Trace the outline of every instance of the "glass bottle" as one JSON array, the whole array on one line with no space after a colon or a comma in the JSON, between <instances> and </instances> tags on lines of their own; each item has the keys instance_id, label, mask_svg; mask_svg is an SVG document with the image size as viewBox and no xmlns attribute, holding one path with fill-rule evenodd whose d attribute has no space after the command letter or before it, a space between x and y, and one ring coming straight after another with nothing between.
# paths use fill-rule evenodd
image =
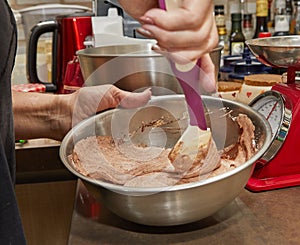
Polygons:
<instances>
[{"instance_id":1,"label":"glass bottle","mask_svg":"<svg viewBox=\"0 0 300 245\"><path fill-rule=\"evenodd\" d=\"M219 45L224 47L223 48L221 52L221 55L228 55L229 48L227 31L226 28L225 16L224 11L224 5L215 5L215 19L218 32L219 36Z\"/></svg>"},{"instance_id":2,"label":"glass bottle","mask_svg":"<svg viewBox=\"0 0 300 245\"><path fill-rule=\"evenodd\" d=\"M215 20L217 28L223 28L225 25L225 18L224 9L224 5L215 5L214 9L215 13Z\"/></svg>"},{"instance_id":3,"label":"glass bottle","mask_svg":"<svg viewBox=\"0 0 300 245\"><path fill-rule=\"evenodd\" d=\"M245 40L251 39L253 36L253 31L254 33L252 22L252 14L244 14L243 19L243 33L245 37Z\"/></svg>"},{"instance_id":4,"label":"glass bottle","mask_svg":"<svg viewBox=\"0 0 300 245\"><path fill-rule=\"evenodd\" d=\"M268 0L256 0L256 25L255 32L253 38L258 38L260 32L268 32Z\"/></svg>"},{"instance_id":5,"label":"glass bottle","mask_svg":"<svg viewBox=\"0 0 300 245\"><path fill-rule=\"evenodd\" d=\"M245 16L243 15L248 14L248 1L246 0L240 0L241 12L242 16Z\"/></svg>"},{"instance_id":6,"label":"glass bottle","mask_svg":"<svg viewBox=\"0 0 300 245\"><path fill-rule=\"evenodd\" d=\"M273 4L272 4L274 0L268 0L268 16L267 21L268 31L272 33L274 32L274 13Z\"/></svg>"},{"instance_id":7,"label":"glass bottle","mask_svg":"<svg viewBox=\"0 0 300 245\"><path fill-rule=\"evenodd\" d=\"M288 18L289 26L290 24L293 12L293 7L292 0L286 0L286 7L285 11L286 9L286 14Z\"/></svg>"},{"instance_id":8,"label":"glass bottle","mask_svg":"<svg viewBox=\"0 0 300 245\"><path fill-rule=\"evenodd\" d=\"M296 0L298 1L294 1L294 5L293 14L290 25L290 34L295 35L299 35L300 33L300 1Z\"/></svg>"},{"instance_id":9,"label":"glass bottle","mask_svg":"<svg viewBox=\"0 0 300 245\"><path fill-rule=\"evenodd\" d=\"M229 53L229 41L226 28L225 26L223 27L218 28L219 40L219 45L222 46L223 46L223 48L221 52L221 54L222 56L230 54Z\"/></svg>"},{"instance_id":10,"label":"glass bottle","mask_svg":"<svg viewBox=\"0 0 300 245\"><path fill-rule=\"evenodd\" d=\"M245 37L242 31L242 24L241 26L242 17L241 13L232 13L231 16L232 25L231 30L229 41L230 41L230 55L241 55L244 49Z\"/></svg>"},{"instance_id":11,"label":"glass bottle","mask_svg":"<svg viewBox=\"0 0 300 245\"><path fill-rule=\"evenodd\" d=\"M276 15L280 15L285 13L286 5L286 0L275 0L274 5L274 13L275 17Z\"/></svg>"},{"instance_id":12,"label":"glass bottle","mask_svg":"<svg viewBox=\"0 0 300 245\"><path fill-rule=\"evenodd\" d=\"M275 33L274 31L274 36L279 36L288 35L289 33L289 18L287 14L286 4L286 0L277 0L275 1L274 10L274 27Z\"/></svg>"}]
</instances>

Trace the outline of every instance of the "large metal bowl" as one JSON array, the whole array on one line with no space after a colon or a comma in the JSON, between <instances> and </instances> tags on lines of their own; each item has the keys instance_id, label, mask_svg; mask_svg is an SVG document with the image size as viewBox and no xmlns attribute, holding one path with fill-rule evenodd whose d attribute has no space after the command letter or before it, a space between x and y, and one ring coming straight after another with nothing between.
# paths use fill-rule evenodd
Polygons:
<instances>
[{"instance_id":1,"label":"large metal bowl","mask_svg":"<svg viewBox=\"0 0 300 245\"><path fill-rule=\"evenodd\" d=\"M249 107L232 101L207 96L203 96L203 102L210 112L207 119L218 147L221 148L237 140L236 136L239 129L229 117L223 117L223 112L219 114L220 110L215 111L215 108L219 109L220 105L232 111L232 116L242 113L248 114L256 127L255 134L257 143L261 145L260 149L251 160L229 172L198 182L173 186L166 188L131 188L113 184L87 177L77 172L68 160L76 142L89 136L98 135L114 135L116 129L126 128L131 132L138 128L144 122L150 122L163 116L170 119L181 118L186 114L186 104L183 95L167 95L152 98L149 104L145 107L131 110L117 109L107 111L92 117L74 127L63 139L60 149L60 156L63 163L72 173L80 178L95 198L113 212L123 218L140 224L159 226L168 226L189 223L210 216L219 210L235 198L246 184L252 172L253 165L263 154L269 146L271 138L271 129L264 117ZM145 130L136 139L138 143L151 144L159 144L163 142L168 147L172 147L182 132L174 132L173 128L182 127L182 131L187 125L187 120L183 119L161 128L164 130L160 137L151 137L152 128Z\"/></svg>"},{"instance_id":2,"label":"large metal bowl","mask_svg":"<svg viewBox=\"0 0 300 245\"><path fill-rule=\"evenodd\" d=\"M293 66L299 68L300 64L300 38L299 34L294 36L281 36L262 38L247 40L246 43L254 55L263 63L270 66L281 68L287 68Z\"/></svg>"},{"instance_id":3,"label":"large metal bowl","mask_svg":"<svg viewBox=\"0 0 300 245\"><path fill-rule=\"evenodd\" d=\"M104 84L113 84L122 89L129 91L135 91L147 87L154 87L152 91L154 95L177 93L182 93L182 90L177 80L172 73L168 60L163 56L153 51L152 50L153 43L145 43L147 42L139 44L127 44L83 49L77 52L82 72L86 85L88 86ZM210 55L215 66L215 76L217 80L219 70L222 46L221 46L214 49L210 54ZM164 90L160 88L165 88Z\"/></svg>"}]
</instances>

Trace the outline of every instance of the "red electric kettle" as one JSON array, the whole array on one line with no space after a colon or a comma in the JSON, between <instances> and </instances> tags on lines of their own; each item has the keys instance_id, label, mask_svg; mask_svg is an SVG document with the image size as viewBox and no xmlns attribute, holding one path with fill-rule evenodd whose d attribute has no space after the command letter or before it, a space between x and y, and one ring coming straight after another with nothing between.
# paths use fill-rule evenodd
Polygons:
<instances>
[{"instance_id":1,"label":"red electric kettle","mask_svg":"<svg viewBox=\"0 0 300 245\"><path fill-rule=\"evenodd\" d=\"M83 80L79 65L74 59L76 52L77 51L85 48L84 42L87 38L92 36L92 27L91 18L94 14L87 12L79 12L68 15L60 15L55 18L55 20L44 21L39 23L32 28L27 47L27 76L30 83L36 83L45 84L45 92L68 93L74 91L83 85ZM53 32L52 39L52 59L51 82L44 82L39 79L37 71L37 54L38 42L41 35L49 32ZM70 65L76 66L72 68L76 78L70 81L66 78L66 70Z\"/></svg>"}]
</instances>

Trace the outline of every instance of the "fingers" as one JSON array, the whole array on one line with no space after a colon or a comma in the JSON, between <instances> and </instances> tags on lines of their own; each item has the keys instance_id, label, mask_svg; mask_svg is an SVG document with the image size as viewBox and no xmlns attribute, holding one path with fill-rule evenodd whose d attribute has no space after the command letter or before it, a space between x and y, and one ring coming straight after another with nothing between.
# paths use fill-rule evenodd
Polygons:
<instances>
[{"instance_id":1,"label":"fingers","mask_svg":"<svg viewBox=\"0 0 300 245\"><path fill-rule=\"evenodd\" d=\"M215 35L216 31L215 25L205 24L200 31L194 30L170 31L165 30L158 27L154 25L143 25L143 29L138 29L139 32L145 36L156 39L159 46L166 49L170 51L176 50L184 48L191 49L204 49L207 53L207 49L213 49L216 45L216 40L217 36ZM209 33L209 35L205 35L202 33Z\"/></svg>"},{"instance_id":2,"label":"fingers","mask_svg":"<svg viewBox=\"0 0 300 245\"><path fill-rule=\"evenodd\" d=\"M163 52L170 52L170 57L177 59L182 57L188 60L195 60L199 58L204 54L209 52L218 45L218 35L213 14L213 5L211 1L187 0L183 0L182 7L168 11L157 9L152 9L146 12L140 19L142 23L142 27L138 29L140 33L149 38L157 39L157 46L154 51Z\"/></svg>"},{"instance_id":3,"label":"fingers","mask_svg":"<svg viewBox=\"0 0 300 245\"><path fill-rule=\"evenodd\" d=\"M147 89L142 92L137 92L139 93L125 91L120 89L113 85L103 85L101 86L97 86L95 91L95 88L94 91L94 97L98 95L99 104L98 105L97 112L99 112L107 109L114 108L120 106L124 108L134 108L142 106L146 104L150 99L152 94L150 88ZM97 93L97 89L99 90Z\"/></svg>"},{"instance_id":4,"label":"fingers","mask_svg":"<svg viewBox=\"0 0 300 245\"><path fill-rule=\"evenodd\" d=\"M167 11L155 8L151 9L144 14L144 16L140 17L141 22L152 24L154 24L164 29L171 31L180 30L184 30L188 28L191 29L196 29L207 20L213 16L213 5L212 1L194 0L183 0L182 4L179 8L175 8L169 9Z\"/></svg>"},{"instance_id":5,"label":"fingers","mask_svg":"<svg viewBox=\"0 0 300 245\"><path fill-rule=\"evenodd\" d=\"M120 89L113 85L107 85L101 85L97 86L85 87L81 88L77 93L76 101L78 108L77 112L81 111L88 116L92 115L96 113L107 109L114 108L120 106L126 108L133 108L142 106L146 104L150 99L152 94L150 88L138 93L125 91Z\"/></svg>"},{"instance_id":6,"label":"fingers","mask_svg":"<svg viewBox=\"0 0 300 245\"><path fill-rule=\"evenodd\" d=\"M73 107L72 114L72 124L73 126L85 119L97 113L102 111L120 106L124 108L134 108L142 106L146 104L150 99L152 94L150 89L146 89L145 91L139 93L135 93L122 90L113 85L100 85L98 86L84 87L80 89L76 92L70 95L74 98L71 106Z\"/></svg>"},{"instance_id":7,"label":"fingers","mask_svg":"<svg viewBox=\"0 0 300 245\"><path fill-rule=\"evenodd\" d=\"M133 93L120 90L119 93L120 106L124 108L134 108L139 107L144 105L150 100L151 96L151 89L149 88L140 93Z\"/></svg>"}]
</instances>

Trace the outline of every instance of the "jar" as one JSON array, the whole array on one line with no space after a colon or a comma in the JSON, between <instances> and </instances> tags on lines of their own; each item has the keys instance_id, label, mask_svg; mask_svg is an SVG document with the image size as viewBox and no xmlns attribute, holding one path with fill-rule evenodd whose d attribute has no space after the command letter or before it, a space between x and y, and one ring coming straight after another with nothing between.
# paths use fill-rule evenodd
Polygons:
<instances>
[{"instance_id":1,"label":"jar","mask_svg":"<svg viewBox=\"0 0 300 245\"><path fill-rule=\"evenodd\" d=\"M238 95L237 101L245 104L249 104L254 98L263 93L267 91L272 89L272 86L278 83L282 83L282 77L281 75L273 74L256 74L252 75L249 75L244 77L244 82Z\"/></svg>"},{"instance_id":2,"label":"jar","mask_svg":"<svg viewBox=\"0 0 300 245\"><path fill-rule=\"evenodd\" d=\"M218 90L218 94L220 98L228 99L229 100L236 101L240 92L240 90L242 86L242 84L238 82L224 81L218 81L217 84Z\"/></svg>"}]
</instances>

